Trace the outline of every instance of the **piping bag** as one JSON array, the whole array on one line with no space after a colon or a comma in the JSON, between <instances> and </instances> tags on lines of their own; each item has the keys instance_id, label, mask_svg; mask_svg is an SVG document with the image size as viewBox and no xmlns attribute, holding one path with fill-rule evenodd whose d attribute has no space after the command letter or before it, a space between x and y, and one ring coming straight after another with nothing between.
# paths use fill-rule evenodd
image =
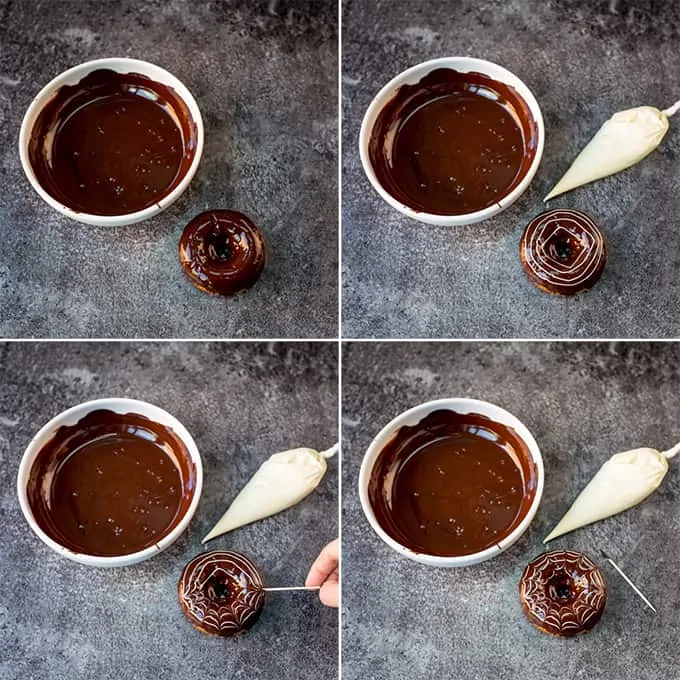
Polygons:
<instances>
[{"instance_id":1,"label":"piping bag","mask_svg":"<svg viewBox=\"0 0 680 680\"><path fill-rule=\"evenodd\" d=\"M578 187L619 172L636 164L658 147L669 127L669 120L680 108L680 100L671 107L662 111L650 106L643 106L618 112L605 122L589 143L581 152L559 182L544 199L545 201Z\"/></svg>"},{"instance_id":2,"label":"piping bag","mask_svg":"<svg viewBox=\"0 0 680 680\"><path fill-rule=\"evenodd\" d=\"M204 543L237 528L278 513L300 502L316 488L322 479L327 469L327 459L333 456L340 448L338 444L322 453L309 448L298 448L274 454L265 461L241 491L215 526L203 539Z\"/></svg>"},{"instance_id":3,"label":"piping bag","mask_svg":"<svg viewBox=\"0 0 680 680\"><path fill-rule=\"evenodd\" d=\"M604 464L576 499L566 514L549 535L544 539L544 543L579 528L622 512L633 507L641 502L657 489L668 471L668 461L680 452L680 443L664 453L652 448L640 448L616 454Z\"/></svg>"}]
</instances>

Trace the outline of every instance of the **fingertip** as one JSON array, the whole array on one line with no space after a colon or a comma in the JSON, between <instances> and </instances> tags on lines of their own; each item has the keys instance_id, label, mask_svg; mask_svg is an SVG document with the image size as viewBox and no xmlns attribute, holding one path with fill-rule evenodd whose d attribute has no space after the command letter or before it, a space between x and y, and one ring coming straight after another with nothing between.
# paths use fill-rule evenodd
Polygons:
<instances>
[{"instance_id":1,"label":"fingertip","mask_svg":"<svg viewBox=\"0 0 680 680\"><path fill-rule=\"evenodd\" d=\"M321 588L319 592L319 597L321 601L325 606L333 608L338 608L339 591L337 583L326 582Z\"/></svg>"}]
</instances>

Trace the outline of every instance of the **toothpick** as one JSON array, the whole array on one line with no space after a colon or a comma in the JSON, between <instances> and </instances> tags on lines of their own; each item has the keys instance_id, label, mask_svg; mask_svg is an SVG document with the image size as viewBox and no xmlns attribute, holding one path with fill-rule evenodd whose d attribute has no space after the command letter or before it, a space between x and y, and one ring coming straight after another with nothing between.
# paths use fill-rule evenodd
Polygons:
<instances>
[{"instance_id":1,"label":"toothpick","mask_svg":"<svg viewBox=\"0 0 680 680\"><path fill-rule=\"evenodd\" d=\"M290 591L301 590L316 591L320 590L320 586L295 586L293 587L284 587L262 588L266 592Z\"/></svg>"},{"instance_id":2,"label":"toothpick","mask_svg":"<svg viewBox=\"0 0 680 680\"><path fill-rule=\"evenodd\" d=\"M658 612L651 603L645 596L616 564L605 552L601 550L603 556L614 568L622 577L635 592L645 603L650 609L656 613Z\"/></svg>"}]
</instances>

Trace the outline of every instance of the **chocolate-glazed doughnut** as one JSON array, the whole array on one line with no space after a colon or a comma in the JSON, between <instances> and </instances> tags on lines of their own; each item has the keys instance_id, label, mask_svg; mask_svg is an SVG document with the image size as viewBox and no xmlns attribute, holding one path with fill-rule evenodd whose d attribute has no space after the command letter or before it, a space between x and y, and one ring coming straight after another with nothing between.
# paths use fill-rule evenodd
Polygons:
<instances>
[{"instance_id":1,"label":"chocolate-glazed doughnut","mask_svg":"<svg viewBox=\"0 0 680 680\"><path fill-rule=\"evenodd\" d=\"M524 269L532 283L545 292L564 295L574 295L588 290L599 280L606 263L606 246L603 234L597 225L588 215L574 210L558 209L544 212L533 219L526 227L520 241L520 258Z\"/></svg>"},{"instance_id":2,"label":"chocolate-glazed doughnut","mask_svg":"<svg viewBox=\"0 0 680 680\"><path fill-rule=\"evenodd\" d=\"M214 294L231 295L247 290L259 279L265 264L265 246L261 231L248 217L238 211L220 210L213 210L202 213L190 221L184 230L179 243L179 255L182 266L190 281L202 291Z\"/></svg>"},{"instance_id":3,"label":"chocolate-glazed doughnut","mask_svg":"<svg viewBox=\"0 0 680 680\"><path fill-rule=\"evenodd\" d=\"M230 551L213 551L198 555L185 566L178 584L178 595L182 610L194 627L206 634L228 637L245 632L253 626L259 618L264 605L265 597L264 587L261 577L254 564L246 556Z\"/></svg>"},{"instance_id":4,"label":"chocolate-glazed doughnut","mask_svg":"<svg viewBox=\"0 0 680 680\"><path fill-rule=\"evenodd\" d=\"M558 636L571 637L591 630L600 620L606 604L606 587L602 573L594 563L584 554L570 551L554 551L547 553L543 553L529 563L520 579L519 590L520 600L525 614L531 623L543 632Z\"/></svg>"}]
</instances>

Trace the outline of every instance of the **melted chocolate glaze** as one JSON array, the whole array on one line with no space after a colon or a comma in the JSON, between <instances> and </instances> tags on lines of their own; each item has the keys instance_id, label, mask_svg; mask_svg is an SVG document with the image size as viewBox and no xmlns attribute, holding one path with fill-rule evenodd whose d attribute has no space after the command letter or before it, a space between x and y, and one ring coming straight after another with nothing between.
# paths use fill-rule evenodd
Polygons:
<instances>
[{"instance_id":1,"label":"melted chocolate glaze","mask_svg":"<svg viewBox=\"0 0 680 680\"><path fill-rule=\"evenodd\" d=\"M190 281L202 291L214 294L231 295L247 290L259 279L265 264L265 247L261 231L248 217L238 211L212 210L199 214L185 227L179 243L179 255L182 266Z\"/></svg>"},{"instance_id":2,"label":"melted chocolate glaze","mask_svg":"<svg viewBox=\"0 0 680 680\"><path fill-rule=\"evenodd\" d=\"M604 236L597 224L586 214L576 210L556 209L539 214L526 226L520 241L520 257L524 270L529 278L537 287L546 292L564 295L574 295L589 290L599 279L606 265L607 254Z\"/></svg>"},{"instance_id":3,"label":"melted chocolate glaze","mask_svg":"<svg viewBox=\"0 0 680 680\"><path fill-rule=\"evenodd\" d=\"M38 182L53 198L76 211L96 215L121 215L136 212L157 203L177 186L190 167L196 152L197 128L185 103L173 89L141 75L132 73L121 74L105 68L89 73L76 85L61 87L53 98L40 112L33 127L29 144L29 158Z\"/></svg>"},{"instance_id":4,"label":"melted chocolate glaze","mask_svg":"<svg viewBox=\"0 0 680 680\"><path fill-rule=\"evenodd\" d=\"M544 632L554 635L569 637L585 632L593 628L601 618L606 602L606 587L602 573L592 561L584 554L570 551L554 551L541 554L528 564L521 578L519 588L520 600L525 614L531 623Z\"/></svg>"},{"instance_id":5,"label":"melted chocolate glaze","mask_svg":"<svg viewBox=\"0 0 680 680\"><path fill-rule=\"evenodd\" d=\"M125 555L142 550L158 542L176 526L187 511L193 497L196 471L184 444L172 430L138 414L118 414L104 409L91 412L74 425L62 426L39 452L32 466L27 489L28 500L38 525L52 539L75 552L103 556Z\"/></svg>"},{"instance_id":6,"label":"melted chocolate glaze","mask_svg":"<svg viewBox=\"0 0 680 680\"><path fill-rule=\"evenodd\" d=\"M441 556L460 556L479 552L497 543L512 532L527 514L535 495L537 479L537 470L526 445L513 430L482 415L457 413L449 410L439 410L428 415L416 425L401 427L376 458L369 484L369 499L377 520L383 529L396 541L415 552Z\"/></svg>"},{"instance_id":7,"label":"melted chocolate glaze","mask_svg":"<svg viewBox=\"0 0 680 680\"><path fill-rule=\"evenodd\" d=\"M526 103L512 87L479 73L461 73L452 69L436 69L415 84L402 86L379 114L374 124L369 145L369 156L378 181L394 198L416 211L442 215L460 215L482 210L498 202L518 185L529 170L535 156L538 140L538 127Z\"/></svg>"},{"instance_id":8,"label":"melted chocolate glaze","mask_svg":"<svg viewBox=\"0 0 680 680\"><path fill-rule=\"evenodd\" d=\"M181 575L178 585L178 595L182 610L194 627L207 634L229 637L247 631L256 623L264 606L265 596L263 581L255 565L246 556L230 551L212 551L197 556L186 565Z\"/></svg>"}]
</instances>

